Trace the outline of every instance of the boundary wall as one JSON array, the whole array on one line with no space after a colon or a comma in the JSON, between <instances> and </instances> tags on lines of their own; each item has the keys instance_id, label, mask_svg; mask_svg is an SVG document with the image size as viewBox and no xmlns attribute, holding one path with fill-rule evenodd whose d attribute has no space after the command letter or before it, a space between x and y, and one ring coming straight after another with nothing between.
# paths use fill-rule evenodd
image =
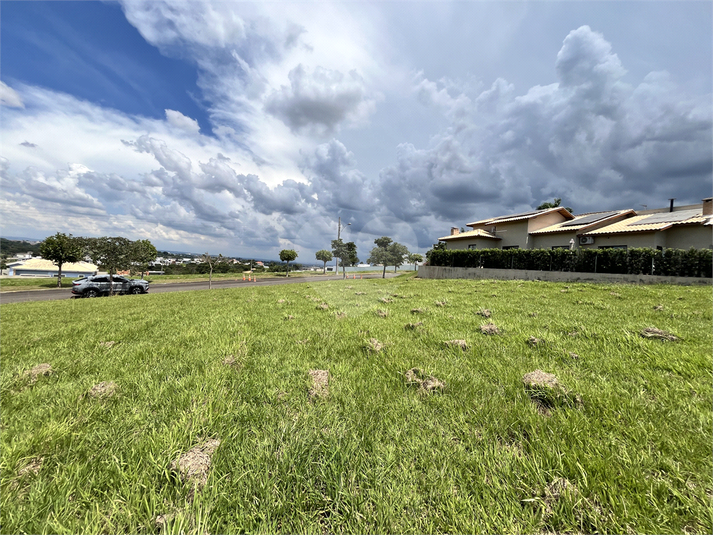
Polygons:
<instances>
[{"instance_id":1,"label":"boundary wall","mask_svg":"<svg viewBox=\"0 0 713 535\"><path fill-rule=\"evenodd\" d=\"M534 280L554 282L610 283L639 284L671 284L682 285L713 286L712 278L645 275L594 273L580 272L546 271L507 269L450 267L442 266L418 266L418 277L425 279L484 279L507 280Z\"/></svg>"}]
</instances>

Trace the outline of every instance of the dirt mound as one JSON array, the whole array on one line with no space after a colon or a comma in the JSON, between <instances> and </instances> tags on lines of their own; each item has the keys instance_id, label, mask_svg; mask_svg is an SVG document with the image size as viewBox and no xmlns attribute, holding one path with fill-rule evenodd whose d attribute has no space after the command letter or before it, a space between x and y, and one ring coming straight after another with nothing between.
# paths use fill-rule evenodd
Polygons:
<instances>
[{"instance_id":1,"label":"dirt mound","mask_svg":"<svg viewBox=\"0 0 713 535\"><path fill-rule=\"evenodd\" d=\"M544 343L545 342L541 339L537 338L533 336L530 336L527 341L527 344L531 347L535 347Z\"/></svg>"},{"instance_id":2,"label":"dirt mound","mask_svg":"<svg viewBox=\"0 0 713 535\"><path fill-rule=\"evenodd\" d=\"M35 383L40 376L49 376L53 374L52 366L48 363L43 363L38 365L37 365L31 369L25 371L23 375L26 377L28 377L31 383Z\"/></svg>"},{"instance_id":3,"label":"dirt mound","mask_svg":"<svg viewBox=\"0 0 713 535\"><path fill-rule=\"evenodd\" d=\"M444 307L447 305L447 301L445 300L441 300L443 301L437 301L436 300L435 305L439 307Z\"/></svg>"},{"instance_id":4,"label":"dirt mound","mask_svg":"<svg viewBox=\"0 0 713 535\"><path fill-rule=\"evenodd\" d=\"M325 303L323 303L315 307L319 310L327 310L329 309L329 305Z\"/></svg>"},{"instance_id":5,"label":"dirt mound","mask_svg":"<svg viewBox=\"0 0 713 535\"><path fill-rule=\"evenodd\" d=\"M488 309L480 309L480 310L476 312L476 314L485 318L490 318L491 316L491 311Z\"/></svg>"},{"instance_id":6,"label":"dirt mound","mask_svg":"<svg viewBox=\"0 0 713 535\"><path fill-rule=\"evenodd\" d=\"M532 372L525 374L522 379L526 388L540 388L542 387L551 389L560 387L557 377L553 374L546 373L538 369Z\"/></svg>"},{"instance_id":7,"label":"dirt mound","mask_svg":"<svg viewBox=\"0 0 713 535\"><path fill-rule=\"evenodd\" d=\"M572 498L576 498L578 494L578 490L576 486L568 480L563 478L557 478L551 482L545 490L544 503L544 515L547 519L554 513L554 509L561 498L565 496Z\"/></svg>"},{"instance_id":8,"label":"dirt mound","mask_svg":"<svg viewBox=\"0 0 713 535\"><path fill-rule=\"evenodd\" d=\"M411 315L412 314L419 314L424 312L424 310L420 308L414 308L410 310Z\"/></svg>"},{"instance_id":9,"label":"dirt mound","mask_svg":"<svg viewBox=\"0 0 713 535\"><path fill-rule=\"evenodd\" d=\"M198 487L202 487L206 484L213 454L221 443L220 439L209 439L208 441L196 446L184 454L171 464L171 469L179 473L179 475L184 482L194 482Z\"/></svg>"},{"instance_id":10,"label":"dirt mound","mask_svg":"<svg viewBox=\"0 0 713 535\"><path fill-rule=\"evenodd\" d=\"M551 409L562 406L573 407L581 406L582 401L580 396L572 393L562 385L559 382L556 376L538 369L532 372L525 374L522 379L525 390L540 413L548 416L551 415Z\"/></svg>"},{"instance_id":11,"label":"dirt mound","mask_svg":"<svg viewBox=\"0 0 713 535\"><path fill-rule=\"evenodd\" d=\"M336 319L341 320L341 319L345 319L347 316L346 312L342 311L338 311L335 315Z\"/></svg>"},{"instance_id":12,"label":"dirt mound","mask_svg":"<svg viewBox=\"0 0 713 535\"><path fill-rule=\"evenodd\" d=\"M383 303L392 303L393 301L393 299L388 297L384 297L379 299L379 301Z\"/></svg>"},{"instance_id":13,"label":"dirt mound","mask_svg":"<svg viewBox=\"0 0 713 535\"><path fill-rule=\"evenodd\" d=\"M103 341L105 342L100 342L99 344L101 347L110 348L116 344L118 342L114 341Z\"/></svg>"},{"instance_id":14,"label":"dirt mound","mask_svg":"<svg viewBox=\"0 0 713 535\"><path fill-rule=\"evenodd\" d=\"M376 353L380 352L383 348L383 344L380 343L377 339L373 338L372 338L367 341L365 348L370 352Z\"/></svg>"},{"instance_id":15,"label":"dirt mound","mask_svg":"<svg viewBox=\"0 0 713 535\"><path fill-rule=\"evenodd\" d=\"M366 295L366 292L355 292L355 295Z\"/></svg>"},{"instance_id":16,"label":"dirt mound","mask_svg":"<svg viewBox=\"0 0 713 535\"><path fill-rule=\"evenodd\" d=\"M664 305L657 305L653 307L653 310L658 311L662 311L664 309Z\"/></svg>"},{"instance_id":17,"label":"dirt mound","mask_svg":"<svg viewBox=\"0 0 713 535\"><path fill-rule=\"evenodd\" d=\"M296 318L292 315L287 315L285 318L286 321L295 319Z\"/></svg>"},{"instance_id":18,"label":"dirt mound","mask_svg":"<svg viewBox=\"0 0 713 535\"><path fill-rule=\"evenodd\" d=\"M579 359L579 355L573 352L569 352L569 356L573 359L575 360Z\"/></svg>"},{"instance_id":19,"label":"dirt mound","mask_svg":"<svg viewBox=\"0 0 713 535\"><path fill-rule=\"evenodd\" d=\"M284 299L280 299L276 302L279 304L282 304L286 302L286 300Z\"/></svg>"},{"instance_id":20,"label":"dirt mound","mask_svg":"<svg viewBox=\"0 0 713 535\"><path fill-rule=\"evenodd\" d=\"M222 364L226 366L233 366L237 365L237 360L235 356L231 354L229 355L228 355L223 359Z\"/></svg>"},{"instance_id":21,"label":"dirt mound","mask_svg":"<svg viewBox=\"0 0 713 535\"><path fill-rule=\"evenodd\" d=\"M676 341L680 339L678 337L666 331L651 327L647 327L641 331L640 335L645 338L650 338L659 339L665 341Z\"/></svg>"},{"instance_id":22,"label":"dirt mound","mask_svg":"<svg viewBox=\"0 0 713 535\"><path fill-rule=\"evenodd\" d=\"M417 322L415 323L408 323L405 325L404 326L405 329L410 330L414 330L418 327L422 326L423 324L423 322Z\"/></svg>"},{"instance_id":23,"label":"dirt mound","mask_svg":"<svg viewBox=\"0 0 713 535\"><path fill-rule=\"evenodd\" d=\"M378 316L384 318L388 316L388 310L385 310L377 309L376 312Z\"/></svg>"},{"instance_id":24,"label":"dirt mound","mask_svg":"<svg viewBox=\"0 0 713 535\"><path fill-rule=\"evenodd\" d=\"M405 379L407 386L416 387L420 393L429 394L435 392L441 392L445 387L445 383L433 376L427 375L421 370L418 368L412 368L405 373Z\"/></svg>"},{"instance_id":25,"label":"dirt mound","mask_svg":"<svg viewBox=\"0 0 713 535\"><path fill-rule=\"evenodd\" d=\"M489 324L483 325L479 328L482 334L491 335L496 335L500 334L500 331L496 325L492 323L487 323Z\"/></svg>"},{"instance_id":26,"label":"dirt mound","mask_svg":"<svg viewBox=\"0 0 713 535\"><path fill-rule=\"evenodd\" d=\"M118 386L115 382L111 381L105 381L95 385L89 390L88 395L93 398L107 398L112 397L117 392Z\"/></svg>"},{"instance_id":27,"label":"dirt mound","mask_svg":"<svg viewBox=\"0 0 713 535\"><path fill-rule=\"evenodd\" d=\"M450 341L445 341L444 344L448 347L458 347L464 351L468 349L467 341L463 340L448 340Z\"/></svg>"},{"instance_id":28,"label":"dirt mound","mask_svg":"<svg viewBox=\"0 0 713 535\"><path fill-rule=\"evenodd\" d=\"M29 463L22 467L17 473L18 477L22 477L29 474L36 475L38 474L42 466L44 459L43 457L33 457L29 462Z\"/></svg>"},{"instance_id":29,"label":"dirt mound","mask_svg":"<svg viewBox=\"0 0 713 535\"><path fill-rule=\"evenodd\" d=\"M326 398L329 394L329 379L330 375L328 370L320 370L317 369L308 371L312 381L312 385L309 390L309 395L311 399L320 398Z\"/></svg>"}]
</instances>

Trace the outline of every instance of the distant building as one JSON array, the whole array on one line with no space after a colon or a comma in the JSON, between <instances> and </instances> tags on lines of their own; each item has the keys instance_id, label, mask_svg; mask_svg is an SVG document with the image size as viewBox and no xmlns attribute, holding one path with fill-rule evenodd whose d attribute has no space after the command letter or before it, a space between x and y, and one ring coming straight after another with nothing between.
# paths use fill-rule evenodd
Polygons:
<instances>
[{"instance_id":1,"label":"distant building","mask_svg":"<svg viewBox=\"0 0 713 535\"><path fill-rule=\"evenodd\" d=\"M462 233L458 227L452 227L450 235L439 238L450 249L468 249L499 248L503 249L612 248L647 247L660 249L671 248L683 249L696 248L713 248L713 198L705 198L702 204L674 207L672 201L669 207L637 212L633 209L588 213L575 216L562 207L538 210L486 219L466 224L473 229Z\"/></svg>"},{"instance_id":2,"label":"distant building","mask_svg":"<svg viewBox=\"0 0 713 535\"><path fill-rule=\"evenodd\" d=\"M48 260L40 258L33 258L23 262L19 262L8 265L8 275L13 276L54 277L58 276L58 267L52 262ZM87 262L78 262L76 263L65 263L62 267L62 276L71 277L89 276L97 274L99 268L95 265Z\"/></svg>"}]
</instances>

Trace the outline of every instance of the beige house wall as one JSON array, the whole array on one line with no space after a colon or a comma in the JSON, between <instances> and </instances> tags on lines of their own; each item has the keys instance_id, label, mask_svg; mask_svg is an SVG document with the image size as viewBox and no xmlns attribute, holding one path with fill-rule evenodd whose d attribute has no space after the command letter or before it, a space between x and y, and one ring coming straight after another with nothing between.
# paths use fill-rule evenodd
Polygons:
<instances>
[{"instance_id":1,"label":"beige house wall","mask_svg":"<svg viewBox=\"0 0 713 535\"><path fill-rule=\"evenodd\" d=\"M559 212L551 212L546 214L535 217L527 220L528 226L527 231L532 232L564 221L567 219Z\"/></svg>"},{"instance_id":2,"label":"beige house wall","mask_svg":"<svg viewBox=\"0 0 713 535\"><path fill-rule=\"evenodd\" d=\"M698 249L713 248L713 226L695 225L681 225L672 227L660 233L664 235L664 247L668 248L687 249L692 247Z\"/></svg>"},{"instance_id":3,"label":"beige house wall","mask_svg":"<svg viewBox=\"0 0 713 535\"><path fill-rule=\"evenodd\" d=\"M475 249L496 248L500 248L500 240L496 240L487 238L462 238L464 239L450 240L445 241L447 250L468 249L470 245L475 245Z\"/></svg>"},{"instance_id":4,"label":"beige house wall","mask_svg":"<svg viewBox=\"0 0 713 535\"><path fill-rule=\"evenodd\" d=\"M561 232L537 235L530 236L531 248L536 249L550 249L555 246L564 246L569 248L571 239L575 239L575 249L578 248L578 239L576 231L572 231L568 232Z\"/></svg>"},{"instance_id":5,"label":"beige house wall","mask_svg":"<svg viewBox=\"0 0 713 535\"><path fill-rule=\"evenodd\" d=\"M528 221L526 220L507 223L503 223L495 227L495 234L502 239L498 243L497 247L500 248L513 246L517 246L522 249L529 248L528 241Z\"/></svg>"},{"instance_id":6,"label":"beige house wall","mask_svg":"<svg viewBox=\"0 0 713 535\"><path fill-rule=\"evenodd\" d=\"M620 246L624 245L630 248L635 248L644 247L655 248L658 246L665 247L665 239L661 232L651 232L623 233L608 235L598 235L594 236L594 244L580 246L584 249L596 249L601 247Z\"/></svg>"}]
</instances>

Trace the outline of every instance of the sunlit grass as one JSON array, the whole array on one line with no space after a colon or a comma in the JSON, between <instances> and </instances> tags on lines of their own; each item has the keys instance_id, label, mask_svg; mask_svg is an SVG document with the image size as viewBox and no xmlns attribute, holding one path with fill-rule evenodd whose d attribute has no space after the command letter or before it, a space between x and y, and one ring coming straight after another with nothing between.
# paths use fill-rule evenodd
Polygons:
<instances>
[{"instance_id":1,"label":"sunlit grass","mask_svg":"<svg viewBox=\"0 0 713 535\"><path fill-rule=\"evenodd\" d=\"M712 527L711 300L710 289L666 286L626 286L505 281L421 280L403 277L390 280L354 280L267 287L2 305L2 455L0 461L0 520L3 533L157 532L156 517L166 515L169 532L456 532L460 533L569 532L710 533ZM190 490L169 467L180 455L206 438L220 438L206 487L191 499ZM521 376L537 368L553 374L582 404L554 407L548 417L526 394ZM446 383L443 392L426 395L406 384L404 372L416 367ZM309 369L330 370L329 396L309 399ZM118 395L102 399L85 395L92 386L104 380L118 383ZM654 326L680 336L678 343L643 339L640 330ZM32 382L22 372L46 361L55 371ZM479 326L492 321L502 334L483 336ZM467 349L443 343L450 340L466 340ZM533 348L526 342L531 335L543 341ZM371 338L383 345L379 351L369 350ZM483 308L493 312L488 320L476 313ZM222 364L231 355L235 364Z\"/></svg>"}]
</instances>

